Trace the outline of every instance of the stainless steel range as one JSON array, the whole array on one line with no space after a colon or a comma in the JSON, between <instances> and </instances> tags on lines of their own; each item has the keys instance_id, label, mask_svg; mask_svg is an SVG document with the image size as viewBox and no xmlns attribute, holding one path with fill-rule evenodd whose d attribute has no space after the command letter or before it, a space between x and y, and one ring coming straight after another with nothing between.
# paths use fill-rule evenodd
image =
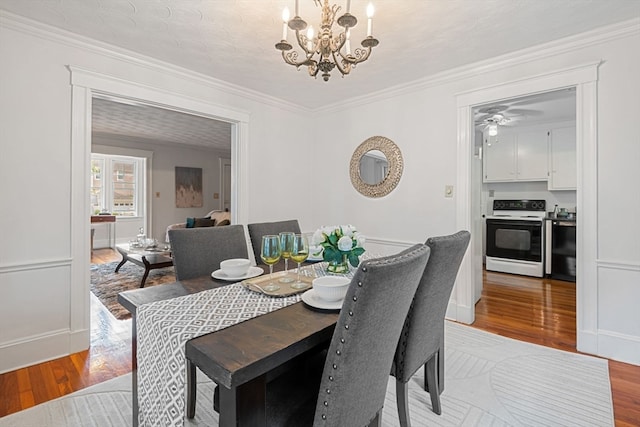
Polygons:
<instances>
[{"instance_id":1,"label":"stainless steel range","mask_svg":"<svg viewBox=\"0 0 640 427\"><path fill-rule=\"evenodd\" d=\"M486 218L486 270L540 277L544 277L544 255L545 245L544 218L546 214L546 200L493 200L493 214Z\"/></svg>"}]
</instances>

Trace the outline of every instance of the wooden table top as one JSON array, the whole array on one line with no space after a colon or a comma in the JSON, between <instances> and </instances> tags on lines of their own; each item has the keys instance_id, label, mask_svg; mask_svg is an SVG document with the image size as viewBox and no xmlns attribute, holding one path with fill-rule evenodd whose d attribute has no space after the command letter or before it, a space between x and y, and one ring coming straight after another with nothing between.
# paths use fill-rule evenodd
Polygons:
<instances>
[{"instance_id":1,"label":"wooden table top","mask_svg":"<svg viewBox=\"0 0 640 427\"><path fill-rule=\"evenodd\" d=\"M186 356L210 378L219 384L228 388L237 387L259 376L264 375L307 351L327 342L331 339L339 313L315 311L300 302L248 320L218 331L189 340L186 345Z\"/></svg>"}]
</instances>

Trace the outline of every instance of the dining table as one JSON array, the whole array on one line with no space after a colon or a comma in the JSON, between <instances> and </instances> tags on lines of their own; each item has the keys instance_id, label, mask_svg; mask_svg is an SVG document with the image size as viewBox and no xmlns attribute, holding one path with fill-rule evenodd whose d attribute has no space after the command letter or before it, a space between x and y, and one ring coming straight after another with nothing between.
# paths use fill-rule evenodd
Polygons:
<instances>
[{"instance_id":1,"label":"dining table","mask_svg":"<svg viewBox=\"0 0 640 427\"><path fill-rule=\"evenodd\" d=\"M248 319L216 331L189 339L185 344L184 353L186 358L185 365L178 368L194 374L197 367L218 385L219 406L219 426L266 426L266 385L273 373L286 368L307 354L329 344L340 310L320 310L309 307L302 302L296 302L284 307ZM123 292L118 295L118 301L132 314L132 391L133 425L137 426L139 421L138 364L138 334L136 317L141 307L147 304L176 299L233 284L233 282L214 279L211 275ZM195 397L195 383L188 380L196 376L187 375L187 394ZM183 408L187 417L193 418L195 407ZM274 267L275 272L284 268L281 262ZM213 406L213 401L205 403Z\"/></svg>"}]
</instances>

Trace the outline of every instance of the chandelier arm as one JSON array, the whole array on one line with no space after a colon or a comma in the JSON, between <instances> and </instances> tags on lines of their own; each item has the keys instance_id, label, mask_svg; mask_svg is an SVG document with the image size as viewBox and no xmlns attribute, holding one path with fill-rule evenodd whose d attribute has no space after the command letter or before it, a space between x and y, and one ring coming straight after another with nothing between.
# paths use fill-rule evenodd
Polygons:
<instances>
[{"instance_id":1,"label":"chandelier arm","mask_svg":"<svg viewBox=\"0 0 640 427\"><path fill-rule=\"evenodd\" d=\"M290 65L294 66L298 68L303 65L310 65L309 62L315 63L316 61L311 60L308 58L303 59L305 60L297 61L298 56L298 52L296 51L289 51L291 52L282 51L282 56L285 62Z\"/></svg>"},{"instance_id":2,"label":"chandelier arm","mask_svg":"<svg viewBox=\"0 0 640 427\"><path fill-rule=\"evenodd\" d=\"M351 71L352 66L348 59L342 55L339 51L334 51L332 54L335 64L337 68L342 75L348 75Z\"/></svg>"},{"instance_id":3,"label":"chandelier arm","mask_svg":"<svg viewBox=\"0 0 640 427\"><path fill-rule=\"evenodd\" d=\"M369 57L372 50L372 49L373 48L369 47L365 49L361 48L357 48L354 50L353 59L350 59L347 61L354 65L366 61Z\"/></svg>"},{"instance_id":4,"label":"chandelier arm","mask_svg":"<svg viewBox=\"0 0 640 427\"><path fill-rule=\"evenodd\" d=\"M306 56L310 59L316 53L318 49L318 45L319 41L315 44L313 40L308 39L306 35L301 33L300 31L296 30L296 39L300 48L304 51ZM312 42L312 48L310 51L307 47L307 42Z\"/></svg>"}]
</instances>

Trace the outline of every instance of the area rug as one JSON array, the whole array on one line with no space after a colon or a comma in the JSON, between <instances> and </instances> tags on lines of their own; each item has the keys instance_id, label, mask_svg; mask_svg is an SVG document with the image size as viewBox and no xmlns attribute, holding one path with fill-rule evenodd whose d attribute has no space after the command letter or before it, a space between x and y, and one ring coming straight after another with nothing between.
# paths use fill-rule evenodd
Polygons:
<instances>
[{"instance_id":1,"label":"area rug","mask_svg":"<svg viewBox=\"0 0 640 427\"><path fill-rule=\"evenodd\" d=\"M614 426L607 360L553 349L510 339L447 321L445 358L446 380L444 392L441 396L442 416L431 413L430 397L422 388L424 375L421 370L409 382L409 405L413 426ZM131 376L129 374L0 419L0 427L49 426L131 426ZM196 418L185 422L187 426L218 426L218 416L212 409L213 383L199 372ZM383 427L399 426L395 398L395 380L390 376L382 421Z\"/></svg>"},{"instance_id":2,"label":"area rug","mask_svg":"<svg viewBox=\"0 0 640 427\"><path fill-rule=\"evenodd\" d=\"M104 264L95 264L91 265L91 277L90 290L113 315L120 320L127 319L131 317L129 312L117 302L118 293L128 290L138 289L145 269L129 262L125 263L121 268L117 274L115 272L118 262ZM145 282L145 288L164 283L174 282L176 280L173 267L164 268L151 270Z\"/></svg>"}]
</instances>

